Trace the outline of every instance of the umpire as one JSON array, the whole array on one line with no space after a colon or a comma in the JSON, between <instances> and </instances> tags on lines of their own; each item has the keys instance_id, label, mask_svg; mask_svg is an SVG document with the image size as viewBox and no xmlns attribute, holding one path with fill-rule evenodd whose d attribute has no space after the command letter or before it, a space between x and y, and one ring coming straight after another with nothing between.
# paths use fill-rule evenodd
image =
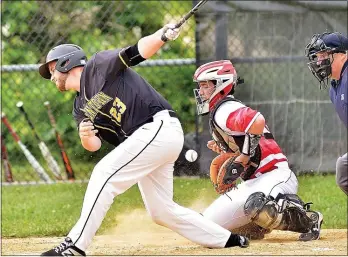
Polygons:
<instances>
[{"instance_id":1,"label":"umpire","mask_svg":"<svg viewBox=\"0 0 348 257\"><path fill-rule=\"evenodd\" d=\"M348 80L348 63L347 59L348 51L348 38L337 32L331 33L326 32L322 34L317 34L313 36L310 42L306 47L305 54L309 59L308 67L316 78L320 81L320 88L322 84L326 87L329 82L329 77L331 80L331 85L329 93L332 102L339 117L348 129L348 126ZM337 159L336 166L336 181L339 187L348 195L348 158L347 153Z\"/></svg>"},{"instance_id":2,"label":"umpire","mask_svg":"<svg viewBox=\"0 0 348 257\"><path fill-rule=\"evenodd\" d=\"M178 205L173 200L173 166L183 147L184 137L181 124L169 103L144 79L129 67L136 65L155 54L168 40L176 40L180 31L170 24L151 35L141 38L135 45L120 49L102 51L94 54L88 62L82 49L78 45L65 44L54 47L47 55L46 62L38 69L44 79L51 79L60 91L72 90L77 92L73 107L73 115L77 124L82 146L89 151L96 151L101 148L102 139L112 144L116 147L101 160L94 168L86 191L80 218L67 237L60 245L44 253L45 256L84 255L103 219L116 196L121 194L137 183L148 213L156 223L167 227L196 243L209 247L218 248L237 246L248 247L248 239L242 236L236 235L191 210Z\"/></svg>"}]
</instances>

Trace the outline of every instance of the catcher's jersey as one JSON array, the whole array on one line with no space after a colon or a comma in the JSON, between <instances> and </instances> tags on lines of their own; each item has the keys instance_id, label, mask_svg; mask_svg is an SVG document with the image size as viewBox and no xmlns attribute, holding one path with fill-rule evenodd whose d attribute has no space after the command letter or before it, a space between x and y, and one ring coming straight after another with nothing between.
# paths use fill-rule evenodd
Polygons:
<instances>
[{"instance_id":1,"label":"catcher's jersey","mask_svg":"<svg viewBox=\"0 0 348 257\"><path fill-rule=\"evenodd\" d=\"M221 104L215 112L214 119L216 123L227 135L232 136L243 136L250 127L254 121L260 113L246 106L242 103L238 101L226 101ZM255 172L251 177L252 178L257 177L264 173L268 172L274 169L276 164L280 162L287 161L286 157L274 139L267 139L264 137L262 137L259 144L261 149L261 160L259 165ZM268 134L269 132L266 126L263 132Z\"/></svg>"},{"instance_id":2,"label":"catcher's jersey","mask_svg":"<svg viewBox=\"0 0 348 257\"><path fill-rule=\"evenodd\" d=\"M80 93L75 98L73 110L73 114L78 127L83 119L89 119L99 131L98 136L110 143L116 146L122 142L138 128L152 119L153 115L162 110L172 110L170 104L144 79L132 69L127 67L129 63L126 64L119 54L122 49L109 50L96 53L87 63L82 73Z\"/></svg>"}]
</instances>

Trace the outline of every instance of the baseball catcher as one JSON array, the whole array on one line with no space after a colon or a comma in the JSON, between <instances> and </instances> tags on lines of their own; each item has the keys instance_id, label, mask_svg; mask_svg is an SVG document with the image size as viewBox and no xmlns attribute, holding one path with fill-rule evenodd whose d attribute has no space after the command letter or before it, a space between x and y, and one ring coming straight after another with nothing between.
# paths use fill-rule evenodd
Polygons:
<instances>
[{"instance_id":1,"label":"baseball catcher","mask_svg":"<svg viewBox=\"0 0 348 257\"><path fill-rule=\"evenodd\" d=\"M264 234L274 230L287 230L300 233L299 241L307 241L319 239L321 225L323 220L323 215L319 212L310 210L310 203L305 204L297 195L298 182L295 174L290 170L287 159L276 142L272 134L265 123L265 119L261 113L248 107L233 96L235 86L243 81L237 77L237 73L230 60L221 60L208 63L199 67L194 74L194 81L198 83L198 88L194 90L198 114L202 115L210 113L209 120L210 130L213 140L208 142L207 147L219 154L211 163L210 174L215 190L222 195L212 203L203 213L205 217L232 231L243 228L246 235L252 238L262 238Z\"/></svg>"}]
</instances>

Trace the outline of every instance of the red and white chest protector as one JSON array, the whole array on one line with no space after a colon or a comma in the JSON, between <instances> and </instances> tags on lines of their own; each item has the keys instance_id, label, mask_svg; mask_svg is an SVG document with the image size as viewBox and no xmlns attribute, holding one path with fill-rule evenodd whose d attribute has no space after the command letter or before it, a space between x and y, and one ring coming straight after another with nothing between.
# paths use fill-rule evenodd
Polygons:
<instances>
[{"instance_id":1,"label":"red and white chest protector","mask_svg":"<svg viewBox=\"0 0 348 257\"><path fill-rule=\"evenodd\" d=\"M219 127L229 136L241 136L245 134L251 126L257 117L260 113L246 106L242 103L235 101L228 101L221 104L218 108L215 113L214 120ZM261 149L261 160L259 166L255 172L250 178L254 178L271 171L275 169L277 163L287 161L286 157L274 139L266 139L262 137L259 144ZM271 132L265 127L263 133Z\"/></svg>"}]
</instances>

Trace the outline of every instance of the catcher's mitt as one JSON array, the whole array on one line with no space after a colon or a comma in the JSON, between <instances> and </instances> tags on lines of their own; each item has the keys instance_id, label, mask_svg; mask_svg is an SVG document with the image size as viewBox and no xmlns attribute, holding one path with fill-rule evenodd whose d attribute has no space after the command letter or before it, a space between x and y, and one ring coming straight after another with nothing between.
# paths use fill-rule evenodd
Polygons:
<instances>
[{"instance_id":1,"label":"catcher's mitt","mask_svg":"<svg viewBox=\"0 0 348 257\"><path fill-rule=\"evenodd\" d=\"M221 153L220 155L214 158L211 164L210 169L210 178L217 193L222 194L229 191L236 186L236 181L238 177L234 180L230 180L226 181L226 178L224 179L227 170L226 168L233 163L233 162L238 155L239 154L233 153Z\"/></svg>"}]
</instances>

